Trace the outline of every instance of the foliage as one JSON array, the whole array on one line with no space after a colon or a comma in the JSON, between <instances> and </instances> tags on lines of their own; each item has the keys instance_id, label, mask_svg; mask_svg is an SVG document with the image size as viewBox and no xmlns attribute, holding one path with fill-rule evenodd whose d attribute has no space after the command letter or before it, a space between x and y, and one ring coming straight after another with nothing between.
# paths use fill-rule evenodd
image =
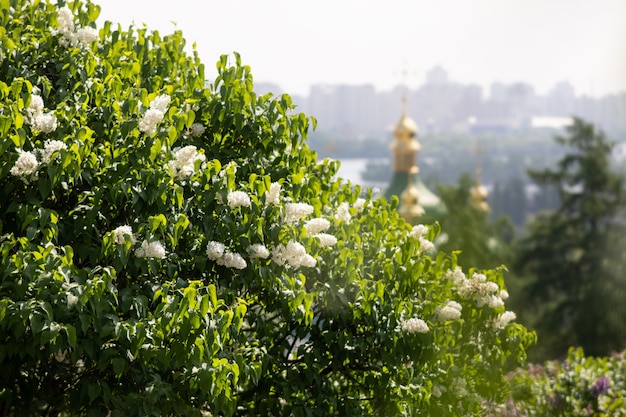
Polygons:
<instances>
[{"instance_id":1,"label":"foliage","mask_svg":"<svg viewBox=\"0 0 626 417\"><path fill-rule=\"evenodd\" d=\"M477 186L476 180L468 173L460 177L457 185L439 185L437 194L446 208L445 213L438 220L445 233L440 236L438 247L445 252L450 252L461 248L458 259L461 264L472 265L482 268L492 268L500 266L508 262L510 256L508 243L513 235L513 227L507 218L501 218L491 223L489 217L489 209L487 205L481 206L477 204L481 201L473 201L472 189Z\"/></svg>"},{"instance_id":2,"label":"foliage","mask_svg":"<svg viewBox=\"0 0 626 417\"><path fill-rule=\"evenodd\" d=\"M536 317L533 327L537 328L543 351L537 351L537 357L548 359L566 355L569 346L580 346L591 355L603 355L623 348L626 343L626 311L623 301L626 290L624 278L626 263L623 257L625 229L624 206L626 199L623 178L612 171L609 159L613 145L591 125L579 119L575 119L566 136L555 138L567 151L556 168L529 172L536 182L557 187L561 203L557 211L540 214L530 225L528 235L520 241L516 262L520 275L525 275L526 287L525 302Z\"/></svg>"},{"instance_id":3,"label":"foliage","mask_svg":"<svg viewBox=\"0 0 626 417\"><path fill-rule=\"evenodd\" d=\"M295 416L358 415L413 415L454 416L477 412L484 398L500 398L503 373L522 361L534 337L505 310L501 270L460 269L454 254L426 252L439 229L409 226L385 200L359 199L360 190L335 178L338 163L318 160L305 141L315 121L295 112L289 96L255 95L252 76L237 54L219 58L217 79L206 84L203 66L195 51L189 57L180 31L164 36L141 27L125 30L108 22L95 30L99 7L88 2L0 0L2 45L0 69L0 235L0 415L291 415Z\"/></svg>"},{"instance_id":4,"label":"foliage","mask_svg":"<svg viewBox=\"0 0 626 417\"><path fill-rule=\"evenodd\" d=\"M607 357L597 357L585 356L582 348L570 348L566 360L562 361L553 360L540 365L529 364L525 369L520 368L506 377L514 395L507 406L501 407L496 415L507 417L555 416L570 417L581 417L585 416L605 417L626 415L626 352L615 353Z\"/></svg>"}]
</instances>

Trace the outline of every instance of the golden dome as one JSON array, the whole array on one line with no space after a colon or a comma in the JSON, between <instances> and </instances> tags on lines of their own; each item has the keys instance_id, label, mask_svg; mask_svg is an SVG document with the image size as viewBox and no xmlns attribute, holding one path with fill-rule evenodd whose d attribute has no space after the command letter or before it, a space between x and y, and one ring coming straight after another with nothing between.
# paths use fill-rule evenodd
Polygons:
<instances>
[{"instance_id":1,"label":"golden dome","mask_svg":"<svg viewBox=\"0 0 626 417\"><path fill-rule=\"evenodd\" d=\"M487 189L479 183L470 189L470 203L476 208L480 210L486 211L490 210L488 203L486 202L488 194Z\"/></svg>"},{"instance_id":2,"label":"golden dome","mask_svg":"<svg viewBox=\"0 0 626 417\"><path fill-rule=\"evenodd\" d=\"M412 138L416 136L418 132L418 126L416 122L405 114L404 113L395 127L394 132L395 136L399 138L403 137Z\"/></svg>"}]
</instances>

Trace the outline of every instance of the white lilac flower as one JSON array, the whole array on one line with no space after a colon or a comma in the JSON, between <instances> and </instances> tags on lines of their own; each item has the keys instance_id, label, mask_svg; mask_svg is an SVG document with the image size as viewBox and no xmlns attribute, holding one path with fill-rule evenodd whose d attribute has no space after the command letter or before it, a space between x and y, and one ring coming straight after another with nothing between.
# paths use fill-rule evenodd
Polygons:
<instances>
[{"instance_id":1,"label":"white lilac flower","mask_svg":"<svg viewBox=\"0 0 626 417\"><path fill-rule=\"evenodd\" d=\"M321 218L313 218L305 223L304 227L305 227L307 235L314 236L321 232L326 230L330 227L330 223L327 219Z\"/></svg>"},{"instance_id":2,"label":"white lilac flower","mask_svg":"<svg viewBox=\"0 0 626 417\"><path fill-rule=\"evenodd\" d=\"M273 182L270 187L270 189L266 192L266 196L265 201L266 205L270 204L274 204L276 205L280 203L280 197L281 187L280 183L276 182Z\"/></svg>"},{"instance_id":3,"label":"white lilac flower","mask_svg":"<svg viewBox=\"0 0 626 417\"><path fill-rule=\"evenodd\" d=\"M222 265L230 268L241 269L245 269L247 265L246 261L243 258L240 254L231 252L225 252L217 261L218 265Z\"/></svg>"},{"instance_id":4,"label":"white lilac flower","mask_svg":"<svg viewBox=\"0 0 626 417\"><path fill-rule=\"evenodd\" d=\"M497 295L492 295L487 298L487 305L491 308L499 308L504 306L504 301Z\"/></svg>"},{"instance_id":5,"label":"white lilac flower","mask_svg":"<svg viewBox=\"0 0 626 417\"><path fill-rule=\"evenodd\" d=\"M189 131L191 135L195 137L200 136L205 132L205 127L200 123L193 123L190 127Z\"/></svg>"},{"instance_id":6,"label":"white lilac flower","mask_svg":"<svg viewBox=\"0 0 626 417\"><path fill-rule=\"evenodd\" d=\"M131 226L127 225L123 225L125 226L120 226L113 230L113 234L115 243L121 245L125 243L125 237L128 236L133 244L136 242Z\"/></svg>"},{"instance_id":7,"label":"white lilac flower","mask_svg":"<svg viewBox=\"0 0 626 417\"><path fill-rule=\"evenodd\" d=\"M458 291L460 295L467 299L472 298L474 299L478 307L481 307L487 305L499 306L499 303L493 297L497 297L496 293L500 292L497 284L493 282L487 281L486 276L480 273L473 273L472 278L461 280L457 285L459 286Z\"/></svg>"},{"instance_id":8,"label":"white lilac flower","mask_svg":"<svg viewBox=\"0 0 626 417\"><path fill-rule=\"evenodd\" d=\"M29 177L36 173L39 164L35 155L29 151L25 151L19 150L19 156L13 167L11 168L10 172L12 175L22 177L25 181L28 176Z\"/></svg>"},{"instance_id":9,"label":"white lilac flower","mask_svg":"<svg viewBox=\"0 0 626 417\"><path fill-rule=\"evenodd\" d=\"M430 330L427 324L424 320L417 318L411 318L400 323L400 329L405 332L410 333L426 333Z\"/></svg>"},{"instance_id":10,"label":"white lilac flower","mask_svg":"<svg viewBox=\"0 0 626 417\"><path fill-rule=\"evenodd\" d=\"M420 224L413 227L410 233L410 236L416 239L420 239L422 237L428 232L428 227L422 224Z\"/></svg>"},{"instance_id":11,"label":"white lilac flower","mask_svg":"<svg viewBox=\"0 0 626 417\"><path fill-rule=\"evenodd\" d=\"M496 329L502 329L506 327L510 322L516 319L516 315L514 312L510 311L506 311L500 315L495 319L493 323L493 327Z\"/></svg>"},{"instance_id":12,"label":"white lilac flower","mask_svg":"<svg viewBox=\"0 0 626 417\"><path fill-rule=\"evenodd\" d=\"M44 164L48 164L52 161L52 157L54 154L56 152L67 149L67 146L62 141L56 140L46 140L44 143L44 149L40 151L42 163Z\"/></svg>"},{"instance_id":13,"label":"white lilac flower","mask_svg":"<svg viewBox=\"0 0 626 417\"><path fill-rule=\"evenodd\" d=\"M141 247L136 250L135 253L136 256L142 258L155 258L160 259L165 258L166 254L165 250L161 242L157 241L148 242L147 240L144 240L141 245Z\"/></svg>"},{"instance_id":14,"label":"white lilac flower","mask_svg":"<svg viewBox=\"0 0 626 417\"><path fill-rule=\"evenodd\" d=\"M509 298L509 293L505 290L504 289L500 291L499 295L500 299L505 300Z\"/></svg>"},{"instance_id":15,"label":"white lilac flower","mask_svg":"<svg viewBox=\"0 0 626 417\"><path fill-rule=\"evenodd\" d=\"M90 27L85 27L77 30L76 35L78 41L82 47L88 47L92 43L99 40L99 35L98 31L94 28Z\"/></svg>"},{"instance_id":16,"label":"white lilac flower","mask_svg":"<svg viewBox=\"0 0 626 417\"><path fill-rule=\"evenodd\" d=\"M44 105L42 97L36 94L32 94L30 103L26 111L28 116L32 123L34 120L35 116L43 113Z\"/></svg>"},{"instance_id":17,"label":"white lilac flower","mask_svg":"<svg viewBox=\"0 0 626 417\"><path fill-rule=\"evenodd\" d=\"M345 222L349 222L351 219L351 215L349 211L349 204L346 202L342 202L337 209L337 211L336 216L335 214L336 219L341 220Z\"/></svg>"},{"instance_id":18,"label":"white lilac flower","mask_svg":"<svg viewBox=\"0 0 626 417\"><path fill-rule=\"evenodd\" d=\"M32 125L37 129L45 133L50 133L56 130L57 126L57 120L53 111L46 113L42 113L35 115Z\"/></svg>"},{"instance_id":19,"label":"white lilac flower","mask_svg":"<svg viewBox=\"0 0 626 417\"><path fill-rule=\"evenodd\" d=\"M232 209L243 206L247 207L251 207L251 201L249 196L245 192L241 191L233 191L228 193L227 198L228 205Z\"/></svg>"},{"instance_id":20,"label":"white lilac flower","mask_svg":"<svg viewBox=\"0 0 626 417\"><path fill-rule=\"evenodd\" d=\"M195 161L205 161L205 157L204 154L198 153L196 146L191 145L178 149L173 150L175 159L168 162L168 166L174 174L176 179L183 179L188 177L193 174L195 167Z\"/></svg>"},{"instance_id":21,"label":"white lilac flower","mask_svg":"<svg viewBox=\"0 0 626 417\"><path fill-rule=\"evenodd\" d=\"M420 248L420 252L430 252L434 250L435 249L435 245L430 241L422 237L419 238Z\"/></svg>"},{"instance_id":22,"label":"white lilac flower","mask_svg":"<svg viewBox=\"0 0 626 417\"><path fill-rule=\"evenodd\" d=\"M294 267L303 266L312 267L316 265L316 259L307 254L304 246L299 243L291 240L287 245L279 244L272 252L272 261L281 266L286 264L289 266Z\"/></svg>"},{"instance_id":23,"label":"white lilac flower","mask_svg":"<svg viewBox=\"0 0 626 417\"><path fill-rule=\"evenodd\" d=\"M164 112L160 111L156 109L150 108L146 112L139 123L138 127L140 131L145 133L149 135L153 135L156 131L157 124L162 120L164 116Z\"/></svg>"},{"instance_id":24,"label":"white lilac flower","mask_svg":"<svg viewBox=\"0 0 626 417\"><path fill-rule=\"evenodd\" d=\"M444 276L447 279L451 281L456 285L460 286L466 280L466 276L465 275L459 267L457 267L453 270L448 269Z\"/></svg>"},{"instance_id":25,"label":"white lilac flower","mask_svg":"<svg viewBox=\"0 0 626 417\"><path fill-rule=\"evenodd\" d=\"M267 259L270 255L269 251L265 245L261 244L252 244L248 249L249 255L250 253L250 258L258 258Z\"/></svg>"},{"instance_id":26,"label":"white lilac flower","mask_svg":"<svg viewBox=\"0 0 626 417\"><path fill-rule=\"evenodd\" d=\"M315 235L315 238L319 239L320 244L322 247L326 247L335 245L337 242L337 238L334 236L329 234L323 233L319 233Z\"/></svg>"},{"instance_id":27,"label":"white lilac flower","mask_svg":"<svg viewBox=\"0 0 626 417\"><path fill-rule=\"evenodd\" d=\"M362 198L358 198L353 205L353 208L359 213L363 212L363 211L366 206L367 200L366 200Z\"/></svg>"},{"instance_id":28,"label":"white lilac flower","mask_svg":"<svg viewBox=\"0 0 626 417\"><path fill-rule=\"evenodd\" d=\"M458 302L452 301L448 301L445 306L440 306L436 308L435 313L439 321L443 321L454 320L461 318L462 306Z\"/></svg>"},{"instance_id":29,"label":"white lilac flower","mask_svg":"<svg viewBox=\"0 0 626 417\"><path fill-rule=\"evenodd\" d=\"M74 17L72 11L66 6L63 7L58 10L58 18L59 32L64 35L71 33L74 29L74 25L73 20Z\"/></svg>"},{"instance_id":30,"label":"white lilac flower","mask_svg":"<svg viewBox=\"0 0 626 417\"><path fill-rule=\"evenodd\" d=\"M283 217L283 222L286 224L291 224L296 222L302 218L311 214L314 210L313 206L305 203L285 203L285 209Z\"/></svg>"},{"instance_id":31,"label":"white lilac flower","mask_svg":"<svg viewBox=\"0 0 626 417\"><path fill-rule=\"evenodd\" d=\"M210 241L207 245L207 248L206 253L208 258L214 261L217 261L224 253L225 249L225 245L219 242L214 241Z\"/></svg>"},{"instance_id":32,"label":"white lilac flower","mask_svg":"<svg viewBox=\"0 0 626 417\"><path fill-rule=\"evenodd\" d=\"M165 114L166 111L169 104L171 100L170 96L166 94L155 97L151 102L150 105L150 109L153 109Z\"/></svg>"}]
</instances>

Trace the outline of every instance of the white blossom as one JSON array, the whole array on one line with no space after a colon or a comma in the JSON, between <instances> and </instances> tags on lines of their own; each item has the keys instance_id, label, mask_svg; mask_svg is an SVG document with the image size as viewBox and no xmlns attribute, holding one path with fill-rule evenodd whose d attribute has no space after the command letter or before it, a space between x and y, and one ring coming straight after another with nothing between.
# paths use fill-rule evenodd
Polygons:
<instances>
[{"instance_id":1,"label":"white blossom","mask_svg":"<svg viewBox=\"0 0 626 417\"><path fill-rule=\"evenodd\" d=\"M284 224L291 224L296 222L302 218L311 214L314 210L313 206L305 203L285 203L285 209L283 217Z\"/></svg>"},{"instance_id":2,"label":"white blossom","mask_svg":"<svg viewBox=\"0 0 626 417\"><path fill-rule=\"evenodd\" d=\"M314 236L321 232L326 230L330 227L330 223L327 219L321 218L313 218L306 222L304 226L306 230L307 235Z\"/></svg>"},{"instance_id":3,"label":"white blossom","mask_svg":"<svg viewBox=\"0 0 626 417\"><path fill-rule=\"evenodd\" d=\"M164 113L156 109L152 108L148 109L139 123L138 127L141 132L144 132L149 135L153 135L156 131L157 124L163 119Z\"/></svg>"},{"instance_id":4,"label":"white blossom","mask_svg":"<svg viewBox=\"0 0 626 417\"><path fill-rule=\"evenodd\" d=\"M465 379L460 377L456 377L452 382L452 384L450 388L450 390L455 396L459 397L463 397L467 395L468 394L467 387L467 383Z\"/></svg>"},{"instance_id":5,"label":"white blossom","mask_svg":"<svg viewBox=\"0 0 626 417\"><path fill-rule=\"evenodd\" d=\"M336 244L338 239L334 236L329 234L323 233L319 233L314 236L319 240L321 246L324 247L332 246Z\"/></svg>"},{"instance_id":6,"label":"white blossom","mask_svg":"<svg viewBox=\"0 0 626 417\"><path fill-rule=\"evenodd\" d=\"M200 123L193 123L190 127L189 131L190 135L195 137L200 136L205 132L205 127Z\"/></svg>"},{"instance_id":7,"label":"white blossom","mask_svg":"<svg viewBox=\"0 0 626 417\"><path fill-rule=\"evenodd\" d=\"M413 226L413 227L409 235L415 239L419 239L425 235L428 231L428 227L422 224L418 224L420 225Z\"/></svg>"},{"instance_id":8,"label":"white blossom","mask_svg":"<svg viewBox=\"0 0 626 417\"><path fill-rule=\"evenodd\" d=\"M487 280L486 275L474 272L471 279L463 279L457 282L459 295L467 299L473 298L479 308L485 305L493 306L495 308L499 307L503 305L498 299L499 287L496 283Z\"/></svg>"},{"instance_id":9,"label":"white blossom","mask_svg":"<svg viewBox=\"0 0 626 417\"><path fill-rule=\"evenodd\" d=\"M419 238L420 248L420 252L430 252L434 250L435 249L435 245L430 241L422 237Z\"/></svg>"},{"instance_id":10,"label":"white blossom","mask_svg":"<svg viewBox=\"0 0 626 417\"><path fill-rule=\"evenodd\" d=\"M50 164L53 154L58 151L67 149L67 146L62 141L56 140L46 140L44 143L44 149L40 151L42 163L45 164Z\"/></svg>"},{"instance_id":11,"label":"white blossom","mask_svg":"<svg viewBox=\"0 0 626 417\"><path fill-rule=\"evenodd\" d=\"M160 259L165 258L166 254L165 250L161 242L157 241L148 242L147 240L144 240L141 245L141 247L136 250L135 253L136 256L142 258L156 258Z\"/></svg>"},{"instance_id":12,"label":"white blossom","mask_svg":"<svg viewBox=\"0 0 626 417\"><path fill-rule=\"evenodd\" d=\"M292 240L287 245L279 244L272 252L272 261L279 265L287 265L293 267L303 266L312 267L316 265L316 259L307 254L303 245Z\"/></svg>"},{"instance_id":13,"label":"white blossom","mask_svg":"<svg viewBox=\"0 0 626 417\"><path fill-rule=\"evenodd\" d=\"M195 161L205 161L205 155L198 152L196 146L191 145L178 149L173 150L175 159L168 162L168 166L174 174L176 179L183 179L188 177L193 174L195 167Z\"/></svg>"},{"instance_id":14,"label":"white blossom","mask_svg":"<svg viewBox=\"0 0 626 417\"><path fill-rule=\"evenodd\" d=\"M32 94L30 103L26 111L29 119L33 120L35 116L43 113L44 105L42 97L36 94Z\"/></svg>"},{"instance_id":15,"label":"white blossom","mask_svg":"<svg viewBox=\"0 0 626 417\"><path fill-rule=\"evenodd\" d=\"M366 206L367 200L366 200L362 198L358 198L353 205L353 208L359 213L363 212L363 211Z\"/></svg>"},{"instance_id":16,"label":"white blossom","mask_svg":"<svg viewBox=\"0 0 626 417\"><path fill-rule=\"evenodd\" d=\"M265 245L261 244L252 244L248 249L249 255L250 253L250 258L258 258L267 259L270 255L269 251Z\"/></svg>"},{"instance_id":17,"label":"white blossom","mask_svg":"<svg viewBox=\"0 0 626 417\"><path fill-rule=\"evenodd\" d=\"M419 318L410 318L410 319L402 321L399 326L402 331L409 333L427 333L429 330L427 323L423 320Z\"/></svg>"},{"instance_id":18,"label":"white blossom","mask_svg":"<svg viewBox=\"0 0 626 417\"><path fill-rule=\"evenodd\" d=\"M232 209L243 206L247 207L251 207L251 201L249 196L245 192L241 191L233 191L228 193L227 198L228 205Z\"/></svg>"},{"instance_id":19,"label":"white blossom","mask_svg":"<svg viewBox=\"0 0 626 417\"><path fill-rule=\"evenodd\" d=\"M40 130L45 133L50 133L56 130L57 126L57 121L56 117L52 111L51 112L38 114L34 118L33 125L36 129Z\"/></svg>"},{"instance_id":20,"label":"white blossom","mask_svg":"<svg viewBox=\"0 0 626 417\"><path fill-rule=\"evenodd\" d=\"M94 28L90 27L84 27L76 30L76 36L78 41L82 47L87 47L93 42L99 40L99 35L98 31Z\"/></svg>"},{"instance_id":21,"label":"white blossom","mask_svg":"<svg viewBox=\"0 0 626 417\"><path fill-rule=\"evenodd\" d=\"M19 150L19 156L13 167L11 168L10 172L12 175L22 177L26 182L26 178L34 175L35 174L39 164L35 155L29 151L25 151Z\"/></svg>"},{"instance_id":22,"label":"white blossom","mask_svg":"<svg viewBox=\"0 0 626 417\"><path fill-rule=\"evenodd\" d=\"M158 111L164 114L167 110L167 108L171 100L170 96L166 94L162 95L160 95L156 97L151 101L150 105L150 109L153 109Z\"/></svg>"},{"instance_id":23,"label":"white blossom","mask_svg":"<svg viewBox=\"0 0 626 417\"><path fill-rule=\"evenodd\" d=\"M514 312L510 311L506 311L500 315L494 320L492 325L494 329L502 329L506 327L510 322L516 319L516 315Z\"/></svg>"},{"instance_id":24,"label":"white blossom","mask_svg":"<svg viewBox=\"0 0 626 417\"><path fill-rule=\"evenodd\" d=\"M440 306L436 308L435 313L439 321L443 321L454 320L461 318L462 306L458 302L452 301L448 301L445 306Z\"/></svg>"},{"instance_id":25,"label":"white blossom","mask_svg":"<svg viewBox=\"0 0 626 417\"><path fill-rule=\"evenodd\" d=\"M345 222L349 222L351 219L351 215L349 209L349 204L346 202L344 202L339 205L335 217L336 219L341 220Z\"/></svg>"},{"instance_id":26,"label":"white blossom","mask_svg":"<svg viewBox=\"0 0 626 417\"><path fill-rule=\"evenodd\" d=\"M466 279L465 275L459 267L457 267L453 270L449 270L445 273L444 277L452 282L457 285L461 285Z\"/></svg>"},{"instance_id":27,"label":"white blossom","mask_svg":"<svg viewBox=\"0 0 626 417\"><path fill-rule=\"evenodd\" d=\"M66 36L70 34L74 31L73 14L69 7L65 6L60 8L58 12L58 19L59 31L62 35Z\"/></svg>"},{"instance_id":28,"label":"white blossom","mask_svg":"<svg viewBox=\"0 0 626 417\"><path fill-rule=\"evenodd\" d=\"M210 241L207 245L207 248L206 253L208 258L214 261L217 261L224 253L225 249L225 245L219 242L214 241Z\"/></svg>"},{"instance_id":29,"label":"white blossom","mask_svg":"<svg viewBox=\"0 0 626 417\"><path fill-rule=\"evenodd\" d=\"M280 203L280 197L281 187L280 183L276 182L274 182L270 185L270 189L266 192L266 196L265 201L266 205L270 204L274 204L276 205Z\"/></svg>"},{"instance_id":30,"label":"white blossom","mask_svg":"<svg viewBox=\"0 0 626 417\"><path fill-rule=\"evenodd\" d=\"M230 268L241 269L245 269L247 265L246 261L243 258L240 254L231 252L225 252L217 261L218 265L222 265Z\"/></svg>"},{"instance_id":31,"label":"white blossom","mask_svg":"<svg viewBox=\"0 0 626 417\"><path fill-rule=\"evenodd\" d=\"M136 242L131 226L127 225L123 225L125 226L120 226L113 230L114 240L116 244L121 245L125 243L125 236L129 236L131 241L133 244Z\"/></svg>"}]
</instances>

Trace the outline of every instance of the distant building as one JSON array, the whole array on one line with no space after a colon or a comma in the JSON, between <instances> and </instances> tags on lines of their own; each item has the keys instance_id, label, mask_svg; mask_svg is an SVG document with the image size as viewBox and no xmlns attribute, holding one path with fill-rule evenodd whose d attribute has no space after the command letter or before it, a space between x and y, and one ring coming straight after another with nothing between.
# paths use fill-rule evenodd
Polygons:
<instances>
[{"instance_id":1,"label":"distant building","mask_svg":"<svg viewBox=\"0 0 626 417\"><path fill-rule=\"evenodd\" d=\"M438 196L428 189L419 176L419 169L417 163L417 154L422 147L417 140L418 127L414 120L406 115L406 105L403 113L394 130L394 139L390 147L393 159L393 175L390 183L384 195L388 200L397 195L400 199L398 209L401 216L411 223L415 223L427 214L429 218L434 218L445 209Z\"/></svg>"}]
</instances>

